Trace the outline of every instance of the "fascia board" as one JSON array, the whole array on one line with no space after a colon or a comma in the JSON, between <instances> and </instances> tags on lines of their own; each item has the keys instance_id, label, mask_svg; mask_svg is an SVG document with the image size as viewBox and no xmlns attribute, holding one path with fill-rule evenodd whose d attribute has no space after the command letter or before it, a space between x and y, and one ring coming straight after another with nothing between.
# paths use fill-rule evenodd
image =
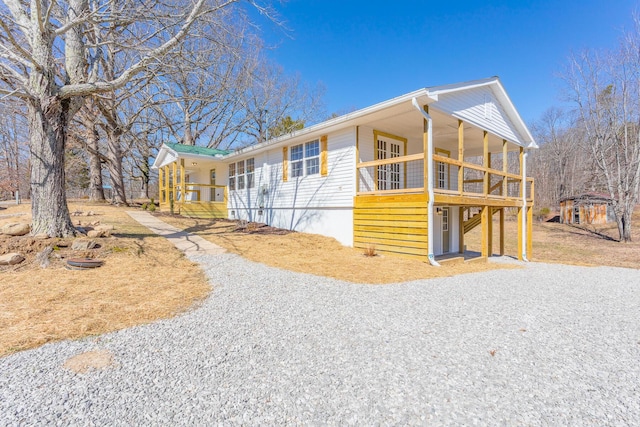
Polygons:
<instances>
[{"instance_id":1,"label":"fascia board","mask_svg":"<svg viewBox=\"0 0 640 427\"><path fill-rule=\"evenodd\" d=\"M356 111L291 133L263 143L243 148L222 157L225 160L250 154L255 154L265 150L287 145L298 139L306 138L310 138L348 127L357 125L360 120L367 116L402 103L410 101L414 97L419 99L424 104L428 104L434 102L434 98L429 96L426 89L420 89L413 92Z\"/></svg>"}]
</instances>

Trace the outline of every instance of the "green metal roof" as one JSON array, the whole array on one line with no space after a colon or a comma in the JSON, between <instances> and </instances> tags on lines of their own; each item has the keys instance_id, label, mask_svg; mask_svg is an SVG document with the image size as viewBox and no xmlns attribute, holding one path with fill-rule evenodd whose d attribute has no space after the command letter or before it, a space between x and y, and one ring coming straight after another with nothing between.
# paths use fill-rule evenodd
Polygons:
<instances>
[{"instance_id":1,"label":"green metal roof","mask_svg":"<svg viewBox=\"0 0 640 427\"><path fill-rule=\"evenodd\" d=\"M165 143L166 146L175 151L179 153L214 156L219 155L228 155L231 151L190 145L186 145L177 143Z\"/></svg>"}]
</instances>

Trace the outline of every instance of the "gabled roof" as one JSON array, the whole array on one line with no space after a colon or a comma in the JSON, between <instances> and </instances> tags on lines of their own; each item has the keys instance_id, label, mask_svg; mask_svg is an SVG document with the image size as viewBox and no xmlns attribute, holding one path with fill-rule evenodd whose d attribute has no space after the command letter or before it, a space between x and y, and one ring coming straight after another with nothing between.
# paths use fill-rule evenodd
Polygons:
<instances>
[{"instance_id":1,"label":"gabled roof","mask_svg":"<svg viewBox=\"0 0 640 427\"><path fill-rule=\"evenodd\" d=\"M532 135L516 109L498 77L494 76L489 78L458 83L431 87L427 89L429 96L437 102L440 96L462 91L466 91L479 88L486 87L490 88L492 92L504 108L504 110L511 122L527 144L527 148L538 148Z\"/></svg>"},{"instance_id":2,"label":"gabled roof","mask_svg":"<svg viewBox=\"0 0 640 427\"><path fill-rule=\"evenodd\" d=\"M212 148L203 147L192 145L187 145L176 143L165 143L165 145L176 152L186 154L204 155L213 156L219 155L221 156L226 155L232 152L229 150L223 150Z\"/></svg>"},{"instance_id":3,"label":"gabled roof","mask_svg":"<svg viewBox=\"0 0 640 427\"><path fill-rule=\"evenodd\" d=\"M303 137L314 137L351 126L356 126L375 114L382 114L383 111L407 104L409 109L413 98L416 98L420 105L429 105L455 117L467 119L462 112L448 111L445 107L445 100L450 98L457 92L470 92L479 88L488 88L499 102L502 110L509 120L511 128L516 132L510 136L515 136L515 140L508 135L501 135L499 131L495 134L527 148L538 148L530 132L511 101L498 77L489 78L453 84L423 88L335 118L290 133L259 144L249 146L234 151L220 150L179 144L165 143L158 154L152 167L157 168L170 163L178 157L178 153L183 155L209 157L214 156L218 158L237 157L288 144L294 139L299 139ZM482 128L481 123L472 123Z\"/></svg>"}]
</instances>

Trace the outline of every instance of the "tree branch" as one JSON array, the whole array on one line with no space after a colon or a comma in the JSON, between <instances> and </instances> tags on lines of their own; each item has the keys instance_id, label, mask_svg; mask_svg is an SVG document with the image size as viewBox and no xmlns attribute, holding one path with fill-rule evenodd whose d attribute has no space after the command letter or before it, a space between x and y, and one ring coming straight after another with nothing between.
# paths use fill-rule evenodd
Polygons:
<instances>
[{"instance_id":1,"label":"tree branch","mask_svg":"<svg viewBox=\"0 0 640 427\"><path fill-rule=\"evenodd\" d=\"M177 33L166 42L151 51L140 60L121 73L121 75L112 81L66 85L61 88L59 93L61 98L65 99L71 97L112 91L121 88L135 75L141 72L152 63L165 54L187 36L189 30L196 20L204 14L213 12L221 9L231 4L235 3L240 0L228 0L220 4L211 10L202 11L203 7L207 0L198 0L192 9L185 22Z\"/></svg>"}]
</instances>

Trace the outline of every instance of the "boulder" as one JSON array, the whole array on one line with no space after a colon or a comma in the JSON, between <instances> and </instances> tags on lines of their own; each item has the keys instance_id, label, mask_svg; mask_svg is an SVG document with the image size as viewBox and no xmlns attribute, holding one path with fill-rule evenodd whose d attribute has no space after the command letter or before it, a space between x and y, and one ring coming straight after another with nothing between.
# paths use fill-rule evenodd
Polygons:
<instances>
[{"instance_id":1,"label":"boulder","mask_svg":"<svg viewBox=\"0 0 640 427\"><path fill-rule=\"evenodd\" d=\"M92 238L97 238L106 237L107 233L107 231L92 229L94 230L89 230L87 233L87 237Z\"/></svg>"},{"instance_id":2,"label":"boulder","mask_svg":"<svg viewBox=\"0 0 640 427\"><path fill-rule=\"evenodd\" d=\"M80 238L75 240L74 241L71 248L73 250L80 251L92 249L97 247L99 245L93 240Z\"/></svg>"},{"instance_id":3,"label":"boulder","mask_svg":"<svg viewBox=\"0 0 640 427\"><path fill-rule=\"evenodd\" d=\"M3 226L0 230L0 234L4 234L14 236L20 236L28 234L30 231L30 225L26 223L11 223Z\"/></svg>"},{"instance_id":4,"label":"boulder","mask_svg":"<svg viewBox=\"0 0 640 427\"><path fill-rule=\"evenodd\" d=\"M0 265L13 265L21 263L25 259L21 254L17 253L9 253L4 255L0 255Z\"/></svg>"}]
</instances>

